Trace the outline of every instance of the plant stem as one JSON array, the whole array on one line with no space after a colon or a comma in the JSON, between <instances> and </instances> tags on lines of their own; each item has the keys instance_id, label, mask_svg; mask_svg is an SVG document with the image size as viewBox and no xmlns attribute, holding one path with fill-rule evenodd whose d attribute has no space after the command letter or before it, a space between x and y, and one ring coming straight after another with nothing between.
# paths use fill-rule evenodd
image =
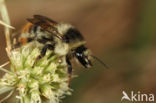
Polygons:
<instances>
[{"instance_id":1,"label":"plant stem","mask_svg":"<svg viewBox=\"0 0 156 103\"><path fill-rule=\"evenodd\" d=\"M0 0L0 11L2 19L2 21L8 25L10 25L10 21L7 10L5 3L5 0ZM5 30L6 43L7 45L6 50L9 55L11 48L10 32L10 28L7 26L5 26L4 32Z\"/></svg>"}]
</instances>

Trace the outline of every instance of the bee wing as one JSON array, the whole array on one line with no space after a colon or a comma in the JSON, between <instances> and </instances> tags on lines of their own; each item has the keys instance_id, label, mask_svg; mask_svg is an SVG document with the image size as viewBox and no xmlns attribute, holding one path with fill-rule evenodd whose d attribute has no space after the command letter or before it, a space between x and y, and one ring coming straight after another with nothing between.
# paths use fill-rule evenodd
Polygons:
<instances>
[{"instance_id":1,"label":"bee wing","mask_svg":"<svg viewBox=\"0 0 156 103\"><path fill-rule=\"evenodd\" d=\"M33 24L39 26L46 31L57 37L62 40L63 39L61 35L59 34L57 30L54 26L57 25L57 22L54 21L46 17L39 15L34 15L34 18L29 19L31 18L26 19Z\"/></svg>"},{"instance_id":2,"label":"bee wing","mask_svg":"<svg viewBox=\"0 0 156 103\"><path fill-rule=\"evenodd\" d=\"M49 24L53 26L57 25L57 22L52 20L53 19L50 19L47 17L39 15L34 15L34 19L35 17L36 19L44 21Z\"/></svg>"}]
</instances>

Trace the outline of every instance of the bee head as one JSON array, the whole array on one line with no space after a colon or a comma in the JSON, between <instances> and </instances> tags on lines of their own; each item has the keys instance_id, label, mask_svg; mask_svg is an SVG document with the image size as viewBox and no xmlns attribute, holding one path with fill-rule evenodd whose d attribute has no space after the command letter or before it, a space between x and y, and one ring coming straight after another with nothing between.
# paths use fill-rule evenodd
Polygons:
<instances>
[{"instance_id":1,"label":"bee head","mask_svg":"<svg viewBox=\"0 0 156 103\"><path fill-rule=\"evenodd\" d=\"M104 67L108 69L109 67L101 60L97 57L91 54L90 50L89 50L83 45L79 46L79 47L75 49L75 56L82 65L86 68L88 68L92 66L91 59L94 59L104 66Z\"/></svg>"},{"instance_id":2,"label":"bee head","mask_svg":"<svg viewBox=\"0 0 156 103\"><path fill-rule=\"evenodd\" d=\"M90 54L89 56L89 50L83 45L75 49L75 56L80 63L86 68L88 68L92 66L92 64L90 60L90 56L89 58Z\"/></svg>"},{"instance_id":3,"label":"bee head","mask_svg":"<svg viewBox=\"0 0 156 103\"><path fill-rule=\"evenodd\" d=\"M95 56L91 55L89 50L84 46L86 42L80 32L75 28L72 25L68 24L60 23L59 25L58 23L57 29L60 34L62 34L63 40L64 42L65 40L65 43L69 44L70 50L74 50L74 54L77 60L86 68L88 68L92 66L91 59L91 58L96 60L100 63L107 68L109 67L105 64L105 63Z\"/></svg>"}]
</instances>

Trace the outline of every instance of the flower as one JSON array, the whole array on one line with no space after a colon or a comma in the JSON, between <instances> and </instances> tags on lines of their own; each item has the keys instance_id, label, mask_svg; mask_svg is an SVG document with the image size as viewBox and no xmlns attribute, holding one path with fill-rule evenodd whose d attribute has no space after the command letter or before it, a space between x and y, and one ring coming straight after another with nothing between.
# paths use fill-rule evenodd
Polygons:
<instances>
[{"instance_id":1,"label":"flower","mask_svg":"<svg viewBox=\"0 0 156 103\"><path fill-rule=\"evenodd\" d=\"M65 57L63 56L56 55L53 51L47 50L46 55L35 63L36 59L40 54L41 48L42 47L36 43L38 42L33 42L25 45L19 48L12 50L9 56L10 58L11 65L10 67L10 71L5 74L0 80L0 87L13 87L17 92L18 90L18 95L15 97L20 100L21 103L41 103L45 102L54 103L59 103L62 98L66 95L70 95L71 94L71 90L68 86L68 82L67 65L65 61ZM64 62L59 62L59 61L63 61Z\"/></svg>"}]
</instances>

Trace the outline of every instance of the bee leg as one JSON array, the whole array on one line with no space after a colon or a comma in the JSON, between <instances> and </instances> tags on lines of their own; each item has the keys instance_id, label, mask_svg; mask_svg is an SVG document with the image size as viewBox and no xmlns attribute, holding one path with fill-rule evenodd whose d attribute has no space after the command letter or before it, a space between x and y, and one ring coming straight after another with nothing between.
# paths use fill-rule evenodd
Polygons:
<instances>
[{"instance_id":1,"label":"bee leg","mask_svg":"<svg viewBox=\"0 0 156 103\"><path fill-rule=\"evenodd\" d=\"M67 54L66 59L66 60L68 67L68 86L70 86L71 79L72 71L72 67L69 56Z\"/></svg>"},{"instance_id":2,"label":"bee leg","mask_svg":"<svg viewBox=\"0 0 156 103\"><path fill-rule=\"evenodd\" d=\"M33 66L34 68L34 66L38 60L42 59L41 58L45 56L47 49L52 50L54 49L54 46L50 44L46 44L42 49L40 55L36 58L34 63Z\"/></svg>"}]
</instances>

